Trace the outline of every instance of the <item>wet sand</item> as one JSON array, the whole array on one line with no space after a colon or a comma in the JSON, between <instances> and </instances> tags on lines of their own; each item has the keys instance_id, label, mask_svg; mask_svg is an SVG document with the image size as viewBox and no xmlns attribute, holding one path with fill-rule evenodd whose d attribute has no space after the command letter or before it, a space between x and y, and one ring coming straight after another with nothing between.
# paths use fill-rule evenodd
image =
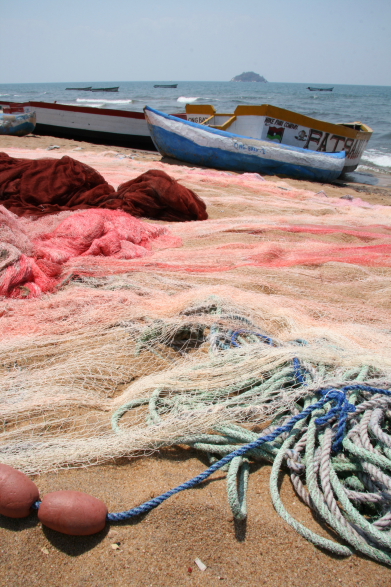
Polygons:
<instances>
[{"instance_id":1,"label":"wet sand","mask_svg":"<svg viewBox=\"0 0 391 587\"><path fill-rule=\"evenodd\" d=\"M87 538L69 537L41 527L35 515L23 520L10 520L0 515L0 585L11 587L29 586L62 587L100 587L147 586L160 587L225 585L230 587L266 585L270 587L336 587L388 587L391 583L391 569L357 555L344 559L332 556L315 547L299 535L278 516L272 505L269 489L270 466L254 465L250 479L248 498L248 519L246 524L234 522L227 502L225 474L218 473L197 488L177 495L146 516L128 524L108 526L99 534ZM71 489L87 492L105 501L111 512L131 508L189 479L207 467L207 461L191 450L179 448L157 452L154 456L127 459L101 466L48 473L36 477L35 481L43 494L53 491ZM0 137L0 150L9 148L46 149L51 145L61 146L59 150L47 151L48 157L54 152L68 152L75 148L98 153L108 150L152 163L162 159L157 153L105 146L48 137ZM284 179L292 187L325 192L326 196L340 197L346 195L358 196L373 204L391 204L390 190L350 184L342 186ZM286 476L282 483L282 498L289 512L309 528L325 536L333 535L315 519L293 492ZM198 557L208 568L202 572L193 561Z\"/></svg>"}]
</instances>

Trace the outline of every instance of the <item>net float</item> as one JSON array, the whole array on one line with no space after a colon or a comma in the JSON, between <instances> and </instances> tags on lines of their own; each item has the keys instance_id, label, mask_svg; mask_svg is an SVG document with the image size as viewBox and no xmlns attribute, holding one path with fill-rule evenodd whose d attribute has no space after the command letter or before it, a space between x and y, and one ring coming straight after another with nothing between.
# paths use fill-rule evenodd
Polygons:
<instances>
[{"instance_id":1,"label":"net float","mask_svg":"<svg viewBox=\"0 0 391 587\"><path fill-rule=\"evenodd\" d=\"M39 499L39 491L34 482L23 473L10 466L4 464L0 464L0 514L13 518L22 518L27 517L30 513L32 505Z\"/></svg>"},{"instance_id":2,"label":"net float","mask_svg":"<svg viewBox=\"0 0 391 587\"><path fill-rule=\"evenodd\" d=\"M64 491L51 492L43 497L38 512L38 517L42 524L53 530L66 534L76 536L86 536L99 532L105 527L108 510L106 505L100 500L86 493L75 491Z\"/></svg>"}]
</instances>

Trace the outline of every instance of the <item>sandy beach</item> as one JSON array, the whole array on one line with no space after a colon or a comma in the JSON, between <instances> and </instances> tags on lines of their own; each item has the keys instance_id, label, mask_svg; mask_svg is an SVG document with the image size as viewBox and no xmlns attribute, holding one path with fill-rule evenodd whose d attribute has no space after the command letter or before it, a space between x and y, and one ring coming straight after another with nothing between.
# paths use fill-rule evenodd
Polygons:
<instances>
[{"instance_id":1,"label":"sandy beach","mask_svg":"<svg viewBox=\"0 0 391 587\"><path fill-rule=\"evenodd\" d=\"M391 569L359 555L343 558L332 556L309 543L281 519L274 510L269 491L270 465L252 465L248 497L248 520L235 523L227 501L225 473L216 473L196 489L181 492L147 515L130 523L114 525L91 537L70 537L42 527L35 514L24 520L10 520L0 515L0 586L20 587L26 583L33 587L149 587L204 586L251 587L261 585L272 587L388 587L391 583ZM289 218L297 223L310 214L319 225L326 218L333 226L340 217L353 226L375 225L382 205L386 224L390 218L391 192L388 188L349 183L326 184L275 177L264 177L277 188L281 204L277 214L267 209L267 189L250 177L248 185L239 183L239 173L232 181L198 176L198 171L173 161L162 160L158 153L55 138L30 135L24 138L0 137L0 150L12 156L34 158L72 156L93 166L113 185L158 166L198 193L206 202L211 223L253 214L260 218ZM280 270L258 267L246 270L235 267L224 273L172 273L177 281L170 293L175 306L176 296L187 295L175 288L180 279L194 288L213 287L218 291L231 287L230 274L242 282L243 301L253 294L277 299L287 310L296 308L317 320L317 312L342 326L354 321L366 327L389 325L391 268L369 265L363 268L343 262L284 268ZM42 493L70 489L87 492L103 500L111 512L130 508L162 493L201 472L208 466L207 460L192 449L175 447L137 458L121 458L102 465L44 473L33 478ZM297 498L288 478L284 476L281 493L285 504L294 517L320 535L335 539L332 532ZM19 332L27 315L10 312L2 316L4 333ZM218 240L205 232L201 238L204 247L222 246L240 237L219 233ZM185 251L195 247L194 242L185 238L185 229L177 225L171 229L183 239ZM300 191L302 200L295 202L296 210L289 209L289 188ZM45 315L36 311L36 333L45 334ZM272 232L270 238L280 239L282 245L300 241L301 236L278 237ZM253 246L255 235L247 234L239 241ZM342 243L342 237L331 235L328 242L337 245ZM86 327L89 317L80 310L80 324ZM13 301L0 302L0 316L3 307L12 308ZM195 562L197 557L207 566L202 572ZM314 213L305 207L310 200L314 202ZM140 285L150 283L140 272ZM373 277L370 290L362 284ZM265 189L261 200L257 201L261 189ZM346 208L353 199L356 207Z\"/></svg>"},{"instance_id":2,"label":"sandy beach","mask_svg":"<svg viewBox=\"0 0 391 587\"><path fill-rule=\"evenodd\" d=\"M156 152L131 149L124 147L100 145L82 141L47 136L30 135L23 137L1 136L0 149L5 150L10 149L39 149L39 157L52 156L56 153L69 153L76 149L74 156L84 151L98 154L109 151L115 153L130 156L139 161L151 162L162 160L161 155ZM361 197L362 193L365 200L373 204L391 205L391 190L387 187L380 187L357 183L343 181L332 184L322 184L314 182L284 178L290 186L302 189L306 189L317 192L323 190L330 197L340 197L350 193ZM171 160L163 160L167 164L179 165L179 161ZM49 150L46 156L42 151L57 145L59 149ZM271 176L266 177L271 180L276 182L279 178Z\"/></svg>"}]
</instances>

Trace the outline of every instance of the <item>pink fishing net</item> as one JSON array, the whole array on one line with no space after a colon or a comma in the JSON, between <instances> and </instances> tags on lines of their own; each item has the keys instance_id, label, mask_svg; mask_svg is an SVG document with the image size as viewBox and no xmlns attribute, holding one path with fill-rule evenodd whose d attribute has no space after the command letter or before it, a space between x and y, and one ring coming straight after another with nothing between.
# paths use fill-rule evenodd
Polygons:
<instances>
[{"instance_id":1,"label":"pink fishing net","mask_svg":"<svg viewBox=\"0 0 391 587\"><path fill-rule=\"evenodd\" d=\"M155 248L180 246L181 242L180 238L172 236L165 227L144 223L124 212L101 209L89 210L67 214L67 218L61 220L61 214L55 218L50 217L49 224L53 230L49 232L42 232L46 227L45 217L39 221L27 220L22 221L0 205L0 295L16 298L30 298L51 291L68 276L63 266L66 262L77 257L109 257L112 264L116 258L127 260L143 257L151 253L153 243ZM57 226L52 228L57 221Z\"/></svg>"}]
</instances>

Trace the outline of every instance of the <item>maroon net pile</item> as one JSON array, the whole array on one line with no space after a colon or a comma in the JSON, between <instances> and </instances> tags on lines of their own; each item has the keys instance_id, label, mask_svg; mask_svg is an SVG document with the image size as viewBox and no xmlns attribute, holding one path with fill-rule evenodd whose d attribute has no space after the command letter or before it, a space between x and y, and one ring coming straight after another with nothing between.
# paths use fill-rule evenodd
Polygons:
<instances>
[{"instance_id":1,"label":"maroon net pile","mask_svg":"<svg viewBox=\"0 0 391 587\"><path fill-rule=\"evenodd\" d=\"M122 184L116 192L95 169L68 156L57 159L43 159L31 160L11 157L5 153L0 153L0 203L19 216L39 216L64 211L96 208L121 209L135 216L171 221L205 220L207 216L205 204L194 192L181 185L162 170L151 170L136 178Z\"/></svg>"}]
</instances>

